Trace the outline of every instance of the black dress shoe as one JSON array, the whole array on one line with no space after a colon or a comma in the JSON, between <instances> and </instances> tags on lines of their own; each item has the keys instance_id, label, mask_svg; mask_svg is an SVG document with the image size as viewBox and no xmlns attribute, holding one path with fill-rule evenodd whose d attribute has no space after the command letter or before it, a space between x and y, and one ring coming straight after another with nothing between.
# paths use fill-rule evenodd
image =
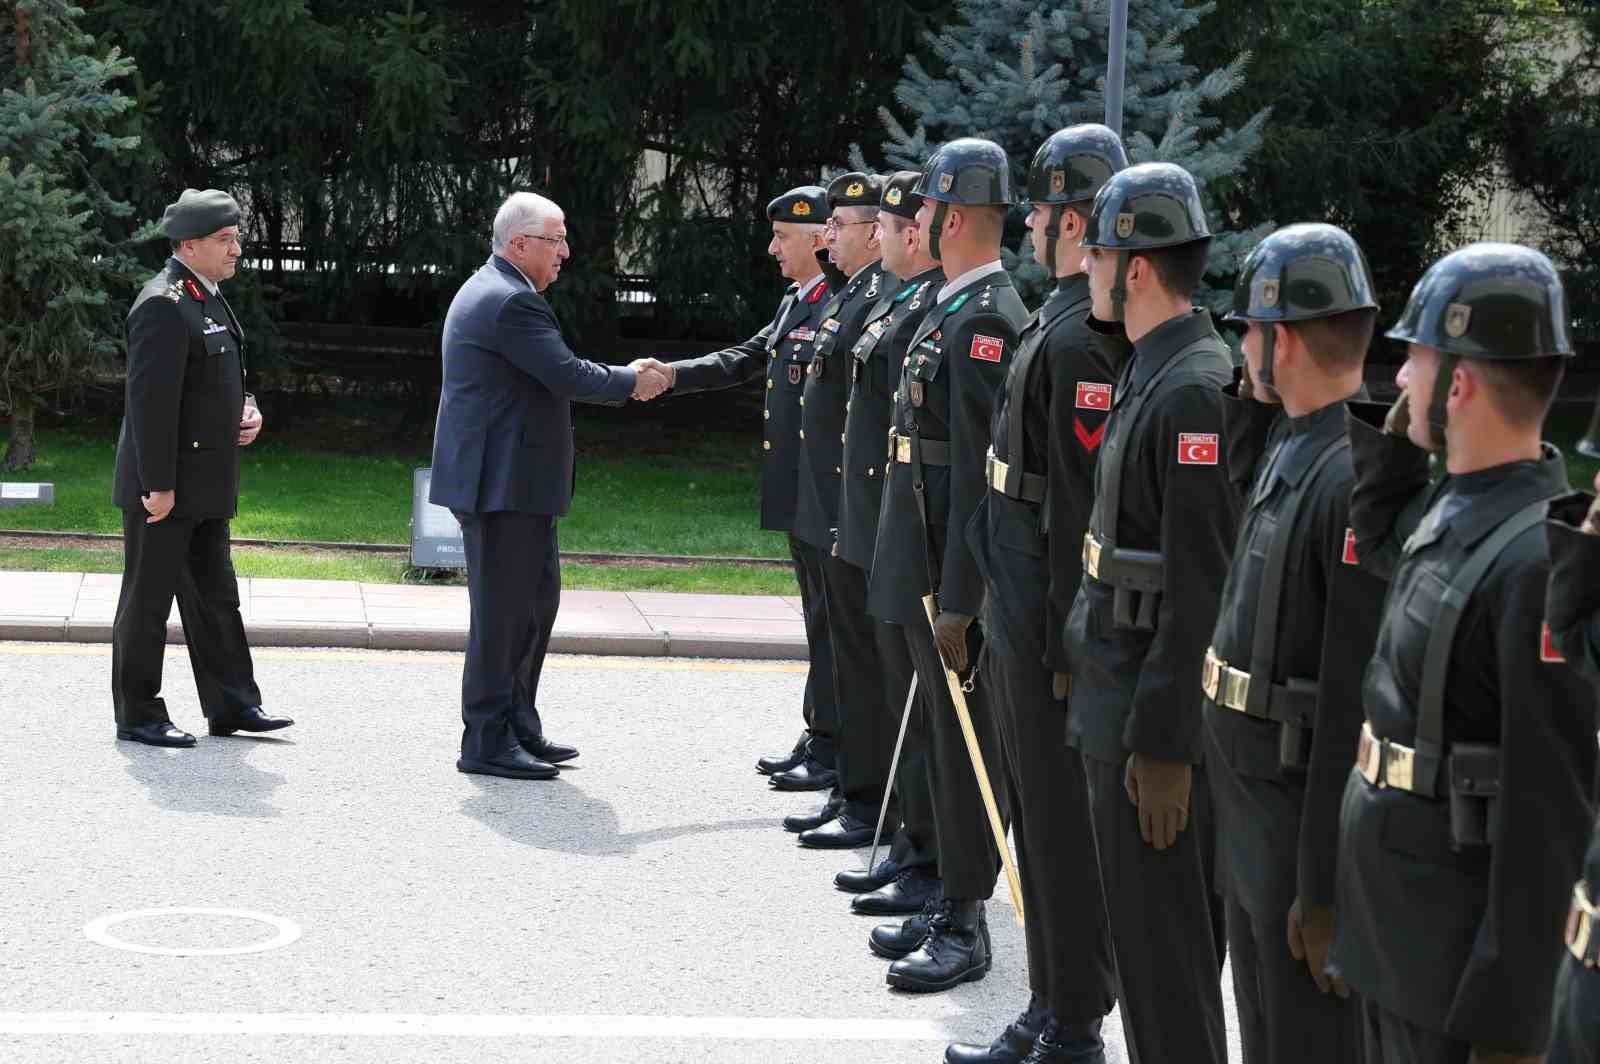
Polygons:
<instances>
[{"instance_id":1,"label":"black dress shoe","mask_svg":"<svg viewBox=\"0 0 1600 1064\"><path fill-rule=\"evenodd\" d=\"M857 896L851 903L851 910L860 915L894 915L914 913L920 910L929 899L938 895L941 881L924 866L915 866L902 870L887 884L872 892Z\"/></svg>"},{"instance_id":2,"label":"black dress shoe","mask_svg":"<svg viewBox=\"0 0 1600 1064\"><path fill-rule=\"evenodd\" d=\"M1041 1032L1022 1064L1105 1064L1104 1047L1100 1034L1101 1021L1064 1025L1051 1018Z\"/></svg>"},{"instance_id":3,"label":"black dress shoe","mask_svg":"<svg viewBox=\"0 0 1600 1064\"><path fill-rule=\"evenodd\" d=\"M458 771L469 774L481 774L516 779L545 780L557 777L560 771L553 765L532 756L520 746L513 746L493 758L480 760L463 757L457 760Z\"/></svg>"},{"instance_id":4,"label":"black dress shoe","mask_svg":"<svg viewBox=\"0 0 1600 1064\"><path fill-rule=\"evenodd\" d=\"M1051 1018L1050 1012L1035 992L1024 1011L987 1046L959 1043L950 1045L945 1052L945 1064L1018 1064L1032 1051L1039 1036Z\"/></svg>"},{"instance_id":5,"label":"black dress shoe","mask_svg":"<svg viewBox=\"0 0 1600 1064\"><path fill-rule=\"evenodd\" d=\"M806 791L825 790L834 787L837 781L837 772L808 757L798 765L786 771L776 773L769 777L769 784L777 790L790 791Z\"/></svg>"},{"instance_id":6,"label":"black dress shoe","mask_svg":"<svg viewBox=\"0 0 1600 1064\"><path fill-rule=\"evenodd\" d=\"M906 991L923 993L948 990L964 982L981 980L991 968L990 945L982 900L945 899L930 920L927 936L915 951L891 964L885 978L889 985Z\"/></svg>"},{"instance_id":7,"label":"black dress shoe","mask_svg":"<svg viewBox=\"0 0 1600 1064\"><path fill-rule=\"evenodd\" d=\"M867 869L848 869L838 872L834 878L834 884L838 890L853 894L861 894L874 891L892 881L902 869L899 863L888 857L878 862L875 868Z\"/></svg>"},{"instance_id":8,"label":"black dress shoe","mask_svg":"<svg viewBox=\"0 0 1600 1064\"><path fill-rule=\"evenodd\" d=\"M819 828L840 816L843 806L843 798L831 797L826 803L810 814L796 814L785 817L782 823L785 830L796 833L806 832Z\"/></svg>"},{"instance_id":9,"label":"black dress shoe","mask_svg":"<svg viewBox=\"0 0 1600 1064\"><path fill-rule=\"evenodd\" d=\"M168 720L130 727L119 725L116 730L118 740L131 741L153 746L186 748L196 746L195 736L180 730Z\"/></svg>"},{"instance_id":10,"label":"black dress shoe","mask_svg":"<svg viewBox=\"0 0 1600 1064\"><path fill-rule=\"evenodd\" d=\"M770 756L759 758L756 764L758 773L766 775L787 771L799 765L805 758L811 733L807 730L802 732L799 739L790 753L782 756Z\"/></svg>"},{"instance_id":11,"label":"black dress shoe","mask_svg":"<svg viewBox=\"0 0 1600 1064\"><path fill-rule=\"evenodd\" d=\"M294 720L286 717L274 717L266 715L259 706L253 706L224 717L208 718L208 731L210 735L223 737L231 735L236 732L261 733L279 730L294 725Z\"/></svg>"},{"instance_id":12,"label":"black dress shoe","mask_svg":"<svg viewBox=\"0 0 1600 1064\"><path fill-rule=\"evenodd\" d=\"M817 828L800 833L798 840L800 846L808 848L829 849L849 849L871 845L876 826L861 821L846 813L841 813L836 819Z\"/></svg>"},{"instance_id":13,"label":"black dress shoe","mask_svg":"<svg viewBox=\"0 0 1600 1064\"><path fill-rule=\"evenodd\" d=\"M534 758L553 765L568 761L578 756L579 751L574 747L553 742L541 736L531 740L519 737L520 746Z\"/></svg>"},{"instance_id":14,"label":"black dress shoe","mask_svg":"<svg viewBox=\"0 0 1600 1064\"><path fill-rule=\"evenodd\" d=\"M927 936L932 917L938 911L940 899L934 898L920 912L898 923L880 924L869 933L869 949L875 954L886 959L897 960L915 951Z\"/></svg>"}]
</instances>

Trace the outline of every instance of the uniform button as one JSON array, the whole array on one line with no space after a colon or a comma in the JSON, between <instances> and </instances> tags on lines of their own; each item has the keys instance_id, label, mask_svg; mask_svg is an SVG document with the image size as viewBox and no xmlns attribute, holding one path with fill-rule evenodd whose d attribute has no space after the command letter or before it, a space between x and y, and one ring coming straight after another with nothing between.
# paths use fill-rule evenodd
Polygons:
<instances>
[{"instance_id":1,"label":"uniform button","mask_svg":"<svg viewBox=\"0 0 1600 1064\"><path fill-rule=\"evenodd\" d=\"M841 444L845 443L845 434L841 432L840 436Z\"/></svg>"},{"instance_id":2,"label":"uniform button","mask_svg":"<svg viewBox=\"0 0 1600 1064\"><path fill-rule=\"evenodd\" d=\"M771 450L772 446L771 442L764 440L763 443L763 450Z\"/></svg>"},{"instance_id":3,"label":"uniform button","mask_svg":"<svg viewBox=\"0 0 1600 1064\"><path fill-rule=\"evenodd\" d=\"M801 344L796 342L793 346L793 351L797 352L801 350Z\"/></svg>"},{"instance_id":4,"label":"uniform button","mask_svg":"<svg viewBox=\"0 0 1600 1064\"><path fill-rule=\"evenodd\" d=\"M194 441L191 446L195 449L198 449L199 443L198 445L198 441Z\"/></svg>"},{"instance_id":5,"label":"uniform button","mask_svg":"<svg viewBox=\"0 0 1600 1064\"><path fill-rule=\"evenodd\" d=\"M804 408L805 402L805 398L802 396L799 400L799 405Z\"/></svg>"},{"instance_id":6,"label":"uniform button","mask_svg":"<svg viewBox=\"0 0 1600 1064\"><path fill-rule=\"evenodd\" d=\"M851 405L848 400L845 405L845 410L847 414L851 410Z\"/></svg>"},{"instance_id":7,"label":"uniform button","mask_svg":"<svg viewBox=\"0 0 1600 1064\"><path fill-rule=\"evenodd\" d=\"M800 439L805 440L805 434L803 429L801 429L798 434Z\"/></svg>"},{"instance_id":8,"label":"uniform button","mask_svg":"<svg viewBox=\"0 0 1600 1064\"><path fill-rule=\"evenodd\" d=\"M770 410L764 410L763 415L765 420L770 420Z\"/></svg>"},{"instance_id":9,"label":"uniform button","mask_svg":"<svg viewBox=\"0 0 1600 1064\"><path fill-rule=\"evenodd\" d=\"M875 468L870 466L867 470L867 476L871 477L875 476Z\"/></svg>"},{"instance_id":10,"label":"uniform button","mask_svg":"<svg viewBox=\"0 0 1600 1064\"><path fill-rule=\"evenodd\" d=\"M835 469L836 474L842 474L842 469L840 466L836 466Z\"/></svg>"},{"instance_id":11,"label":"uniform button","mask_svg":"<svg viewBox=\"0 0 1600 1064\"><path fill-rule=\"evenodd\" d=\"M903 360L903 366L909 366L911 361L910 357L906 356Z\"/></svg>"},{"instance_id":12,"label":"uniform button","mask_svg":"<svg viewBox=\"0 0 1600 1064\"><path fill-rule=\"evenodd\" d=\"M774 381L769 377L767 381L767 389L771 391L774 387Z\"/></svg>"}]
</instances>

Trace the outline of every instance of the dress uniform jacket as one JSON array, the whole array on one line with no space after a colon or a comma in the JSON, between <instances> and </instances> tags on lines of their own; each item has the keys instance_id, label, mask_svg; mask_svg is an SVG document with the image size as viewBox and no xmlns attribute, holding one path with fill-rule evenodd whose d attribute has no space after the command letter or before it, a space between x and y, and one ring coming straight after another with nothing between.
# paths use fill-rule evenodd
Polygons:
<instances>
[{"instance_id":1,"label":"dress uniform jacket","mask_svg":"<svg viewBox=\"0 0 1600 1064\"><path fill-rule=\"evenodd\" d=\"M1103 762L1122 764L1130 751L1161 759L1199 762L1201 755L1201 694L1198 679L1235 537L1238 505L1221 460L1223 431L1220 388L1231 379L1231 357L1205 311L1198 310L1167 321L1139 339L1118 380L1095 477L1095 501L1088 528L1098 536L1107 528L1103 494L1111 464L1122 464L1121 498L1115 542L1118 548L1161 553L1165 580L1152 630L1117 625L1114 586L1086 572L1068 620L1067 637L1072 679L1068 742Z\"/></svg>"},{"instance_id":2,"label":"dress uniform jacket","mask_svg":"<svg viewBox=\"0 0 1600 1064\"><path fill-rule=\"evenodd\" d=\"M1016 362L996 395L990 446L998 460L1021 467L1030 486L1043 487L1042 500L1030 503L990 489L973 527L975 551L992 556L996 547L1045 560L1045 584L1005 582L991 559L989 577L999 593L989 596L985 605L986 633L997 649L1041 664L1053 671L1067 672L1064 623L1082 578L1082 539L1092 503L1093 475L1120 361L1128 349L1124 342L1102 340L1087 329L1089 297L1087 277L1080 275L1064 280L1023 326ZM1020 410L1012 405L1017 384L1024 401ZM1024 359L1028 363L1023 380L1016 379Z\"/></svg>"},{"instance_id":3,"label":"dress uniform jacket","mask_svg":"<svg viewBox=\"0 0 1600 1064\"><path fill-rule=\"evenodd\" d=\"M125 415L118 441L113 501L121 509L142 511L142 493L172 490L176 492L172 518L229 519L236 515L239 483L239 426L244 397L243 333L226 302L175 257L143 286L128 315L128 365Z\"/></svg>"},{"instance_id":4,"label":"dress uniform jacket","mask_svg":"<svg viewBox=\"0 0 1600 1064\"><path fill-rule=\"evenodd\" d=\"M833 550L838 529L846 411L851 381L852 351L867 316L888 283L880 262L874 262L862 268L824 303L800 399L801 450L799 458L799 492L794 534L827 554Z\"/></svg>"},{"instance_id":5,"label":"dress uniform jacket","mask_svg":"<svg viewBox=\"0 0 1600 1064\"><path fill-rule=\"evenodd\" d=\"M789 532L794 529L798 496L798 466L801 446L800 405L806 370L828 295L828 281L819 277L802 295L799 285L790 285L772 322L742 344L675 364L674 395L738 386L765 370L766 394L764 405L761 528Z\"/></svg>"},{"instance_id":6,"label":"dress uniform jacket","mask_svg":"<svg viewBox=\"0 0 1600 1064\"><path fill-rule=\"evenodd\" d=\"M867 311L860 335L851 349L851 387L846 419L838 541L840 557L866 571L873 559L884 487L889 471L885 456L885 439L893 410L893 398L907 346L918 324L934 303L933 296L945 280L938 266L903 282L886 273L883 293Z\"/></svg>"},{"instance_id":7,"label":"dress uniform jacket","mask_svg":"<svg viewBox=\"0 0 1600 1064\"><path fill-rule=\"evenodd\" d=\"M984 585L964 532L986 489L983 476L995 389L1002 380L1027 313L1007 274L997 265L993 271L938 300L917 327L906 347L891 424L894 433L945 449L947 464L924 463L927 530L913 486L913 466L890 459L889 485L884 492L869 593L869 608L875 617L897 624L927 626L922 597L934 589L941 610L977 616L983 601ZM937 588L929 588L930 569Z\"/></svg>"},{"instance_id":8,"label":"dress uniform jacket","mask_svg":"<svg viewBox=\"0 0 1600 1064\"><path fill-rule=\"evenodd\" d=\"M1592 685L1600 681L1600 538L1578 530L1593 497L1583 492L1568 499L1569 514L1560 515L1554 506L1546 527L1552 557L1547 613L1553 645ZM1567 931L1568 951L1562 958L1556 986L1548 1064L1593 1064L1600 1059L1600 968L1593 966L1600 943L1600 930L1592 918L1586 922L1570 916ZM1590 905L1600 899L1600 822L1596 823L1584 861L1581 880ZM1571 952L1573 946L1583 950L1583 961ZM1587 926L1587 939L1579 937Z\"/></svg>"},{"instance_id":9,"label":"dress uniform jacket","mask_svg":"<svg viewBox=\"0 0 1600 1064\"><path fill-rule=\"evenodd\" d=\"M1345 403L1336 403L1300 418L1288 418L1279 406L1236 398L1236 383L1224 397L1230 472L1248 503L1210 644L1217 659L1271 687L1255 695L1276 703L1262 711L1291 718L1306 759L1280 757L1285 724L1204 700L1209 775L1216 801L1220 858L1228 893L1254 916L1286 912L1297 895L1307 904L1334 905L1339 808L1362 723L1360 681L1371 652L1385 584L1357 563L1348 514L1354 471L1345 442ZM1285 552L1274 633L1260 633L1263 586L1270 555L1281 538ZM1264 680L1253 671L1260 659L1271 666Z\"/></svg>"},{"instance_id":10,"label":"dress uniform jacket","mask_svg":"<svg viewBox=\"0 0 1600 1064\"><path fill-rule=\"evenodd\" d=\"M1370 783L1357 769L1350 774L1342 808L1337 931L1329 965L1372 1005L1460 1043L1531 1054L1541 1051L1549 1035L1552 986L1561 952L1561 931L1582 848L1589 833L1596 754L1593 694L1574 671L1554 659L1543 643L1549 550L1543 528L1534 524L1509 542L1466 602L1451 650L1443 695L1443 749L1455 743L1497 744L1501 800L1488 825L1487 847L1454 847L1446 769L1441 769L1437 799ZM1385 410L1376 404L1352 404L1349 428L1357 479L1350 512L1358 557L1392 579L1372 660L1363 683L1364 707L1374 738L1416 747L1425 650L1449 584L1473 550L1511 516L1566 489L1565 461L1550 447L1539 461L1516 462L1427 484L1427 455L1377 428Z\"/></svg>"}]
</instances>

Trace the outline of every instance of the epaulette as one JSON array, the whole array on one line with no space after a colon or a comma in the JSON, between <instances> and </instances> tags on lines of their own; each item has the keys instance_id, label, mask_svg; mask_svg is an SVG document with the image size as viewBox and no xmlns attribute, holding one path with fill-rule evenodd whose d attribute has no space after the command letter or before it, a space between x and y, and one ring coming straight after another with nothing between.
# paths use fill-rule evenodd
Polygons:
<instances>
[{"instance_id":1,"label":"epaulette","mask_svg":"<svg viewBox=\"0 0 1600 1064\"><path fill-rule=\"evenodd\" d=\"M161 294L174 302L178 302L181 297L181 287L180 282L173 281Z\"/></svg>"}]
</instances>

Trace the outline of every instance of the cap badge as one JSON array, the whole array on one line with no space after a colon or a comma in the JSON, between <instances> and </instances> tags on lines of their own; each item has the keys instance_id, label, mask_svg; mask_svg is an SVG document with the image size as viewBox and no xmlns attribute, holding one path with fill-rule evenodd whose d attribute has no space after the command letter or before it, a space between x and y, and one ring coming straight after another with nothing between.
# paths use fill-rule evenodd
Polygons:
<instances>
[{"instance_id":1,"label":"cap badge","mask_svg":"<svg viewBox=\"0 0 1600 1064\"><path fill-rule=\"evenodd\" d=\"M1272 307L1278 304L1280 291L1279 286L1279 281L1275 279L1264 280L1261 289L1261 299L1263 306Z\"/></svg>"},{"instance_id":2,"label":"cap badge","mask_svg":"<svg viewBox=\"0 0 1600 1064\"><path fill-rule=\"evenodd\" d=\"M1066 183L1066 174L1064 169L1056 169L1051 171L1050 180L1050 190L1052 195L1059 195L1065 191Z\"/></svg>"},{"instance_id":3,"label":"cap badge","mask_svg":"<svg viewBox=\"0 0 1600 1064\"><path fill-rule=\"evenodd\" d=\"M797 217L805 217L810 215L811 211L811 207L809 203L803 200L797 200L791 207L791 213Z\"/></svg>"},{"instance_id":4,"label":"cap badge","mask_svg":"<svg viewBox=\"0 0 1600 1064\"><path fill-rule=\"evenodd\" d=\"M897 206L901 204L902 200L902 190L898 187L894 187L887 190L884 197L884 202L892 206Z\"/></svg>"},{"instance_id":5,"label":"cap badge","mask_svg":"<svg viewBox=\"0 0 1600 1064\"><path fill-rule=\"evenodd\" d=\"M1459 338L1467 332L1470 322L1472 307L1459 303L1452 303L1447 306L1444 322L1444 329L1447 335L1452 338Z\"/></svg>"},{"instance_id":6,"label":"cap badge","mask_svg":"<svg viewBox=\"0 0 1600 1064\"><path fill-rule=\"evenodd\" d=\"M950 191L953 186L954 175L949 173L941 174L938 181L938 191L942 193L946 193Z\"/></svg>"},{"instance_id":7,"label":"cap badge","mask_svg":"<svg viewBox=\"0 0 1600 1064\"><path fill-rule=\"evenodd\" d=\"M1115 232L1118 237L1124 239L1131 237L1135 229L1135 215L1131 213L1122 213L1117 216L1115 224Z\"/></svg>"},{"instance_id":8,"label":"cap badge","mask_svg":"<svg viewBox=\"0 0 1600 1064\"><path fill-rule=\"evenodd\" d=\"M845 189L845 196L848 198L858 198L864 195L865 191L865 187L863 183L859 182L853 182Z\"/></svg>"}]
</instances>

